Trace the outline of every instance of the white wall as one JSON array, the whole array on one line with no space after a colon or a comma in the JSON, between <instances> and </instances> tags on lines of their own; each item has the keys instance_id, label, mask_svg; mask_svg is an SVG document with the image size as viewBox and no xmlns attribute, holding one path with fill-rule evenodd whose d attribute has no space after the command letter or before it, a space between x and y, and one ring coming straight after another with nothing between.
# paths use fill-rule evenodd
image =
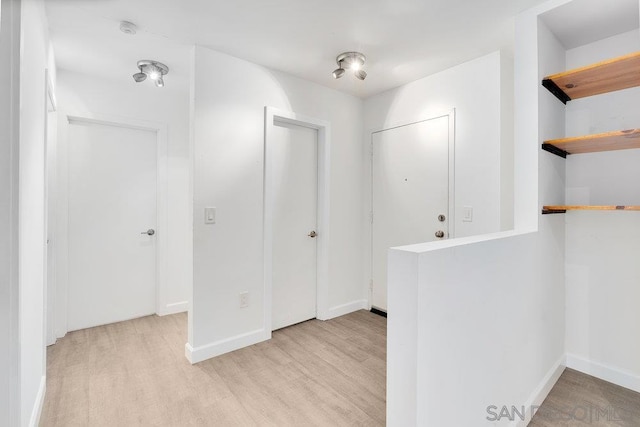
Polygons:
<instances>
[{"instance_id":1,"label":"white wall","mask_svg":"<svg viewBox=\"0 0 640 427\"><path fill-rule=\"evenodd\" d=\"M59 238L58 253L58 295L56 303L57 321L57 337L63 336L66 332L66 285L68 278L67 260L68 248L66 223L67 219L67 145L66 137L69 115L83 117L89 115L119 120L142 120L166 125L168 130L168 153L167 200L168 216L166 269L167 274L159 293L159 305L158 314L167 314L187 310L190 290L191 248L190 239L191 235L189 213L189 82L185 79L166 77L166 87L159 89L149 82L138 84L127 75L110 80L66 70L58 70L58 109L59 147L58 164L60 188L57 225ZM188 64L189 48L185 47L184 62Z\"/></svg>"},{"instance_id":2,"label":"white wall","mask_svg":"<svg viewBox=\"0 0 640 427\"><path fill-rule=\"evenodd\" d=\"M194 169L193 183L194 277L188 356L194 362L268 338L270 331L264 331L263 209L264 107L268 106L331 122L330 228L329 257L329 316L366 307L365 290L362 286L362 172L361 138L362 116L362 100L205 48L196 47L194 53L193 117L194 121L193 147ZM217 224L203 225L203 209L207 206L217 207ZM250 307L239 309L239 292L249 291Z\"/></svg>"},{"instance_id":3,"label":"white wall","mask_svg":"<svg viewBox=\"0 0 640 427\"><path fill-rule=\"evenodd\" d=\"M0 425L15 426L20 424L20 391L19 302L18 257L18 205L19 183L18 176L19 132L19 81L20 51L20 1L10 0L3 0L0 4L0 174L0 344L0 401Z\"/></svg>"},{"instance_id":4,"label":"white wall","mask_svg":"<svg viewBox=\"0 0 640 427\"><path fill-rule=\"evenodd\" d=\"M455 109L455 222L456 238L501 231L501 143L503 139L501 115L510 113L502 110L502 83L506 82L505 92L513 88L508 61L502 61L500 52L496 52L372 97L365 100L364 137L366 157L364 161L366 165L365 173L368 178L370 171L369 147L371 142L371 132L401 124L426 119ZM473 222L462 222L462 206L472 206L474 210ZM370 207L370 196L364 200L368 211ZM508 129L512 117L504 121ZM512 93L505 93L505 103ZM369 196L371 191L364 191Z\"/></svg>"},{"instance_id":5,"label":"white wall","mask_svg":"<svg viewBox=\"0 0 640 427\"><path fill-rule=\"evenodd\" d=\"M364 255L365 263L363 275L366 287L371 277L371 227L368 217L371 206L371 159L370 154L371 132L401 124L426 119L455 109L455 213L454 217L455 237L471 236L512 229L513 225L513 61L496 52L370 98L365 101L364 137L363 142L365 189L363 194L365 226ZM473 209L473 222L462 222L462 208L470 205Z\"/></svg>"},{"instance_id":6,"label":"white wall","mask_svg":"<svg viewBox=\"0 0 640 427\"><path fill-rule=\"evenodd\" d=\"M547 134L564 128L563 114L558 114L557 100L540 86L541 76L564 66L564 53L560 44L542 24L538 29L538 14L563 2L553 1L518 16L516 26L515 90L515 179L516 231L398 248L390 251L389 276L388 363L388 425L433 425L444 426L509 424L508 420L490 421L487 406L524 406L531 417L531 406L540 404L562 371L564 362L565 311L564 268L565 241L564 218L560 215L540 216L540 205L564 200L564 161L541 150L540 143ZM547 53L538 58L538 47Z\"/></svg>"},{"instance_id":7,"label":"white wall","mask_svg":"<svg viewBox=\"0 0 640 427\"><path fill-rule=\"evenodd\" d=\"M45 148L45 69L49 69L55 86L55 66L48 33L43 1L34 0L22 2L22 31L20 135L20 153L19 170L20 190L19 213L19 243L20 316L21 388L21 425L37 423L45 390L46 361L44 319L44 264L45 242L44 228Z\"/></svg>"},{"instance_id":8,"label":"white wall","mask_svg":"<svg viewBox=\"0 0 640 427\"><path fill-rule=\"evenodd\" d=\"M640 212L573 212L566 214L567 234L566 238L567 258L567 340L568 365L604 379L640 391L640 314L636 304L640 299L640 268L637 261L640 250ZM640 149L570 156L567 159L567 183L566 196L568 204L590 204L637 205L640 200L640 167ZM566 136L576 136L594 133L636 128L640 127L640 87L608 94L571 101L566 108ZM578 67L640 50L640 32L636 30L566 51L567 69Z\"/></svg>"}]
</instances>

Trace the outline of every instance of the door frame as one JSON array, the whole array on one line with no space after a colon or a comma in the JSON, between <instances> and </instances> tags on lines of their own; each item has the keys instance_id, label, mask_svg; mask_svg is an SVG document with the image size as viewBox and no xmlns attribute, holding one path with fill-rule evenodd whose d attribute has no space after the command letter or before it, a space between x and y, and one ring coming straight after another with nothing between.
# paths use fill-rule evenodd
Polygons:
<instances>
[{"instance_id":1,"label":"door frame","mask_svg":"<svg viewBox=\"0 0 640 427\"><path fill-rule=\"evenodd\" d=\"M63 112L62 117L63 127L58 131L59 145L63 145L65 161L63 176L59 181L59 188L64 187L60 198L63 205L68 204L68 140L68 127L74 123L103 125L154 132L156 136L156 264L155 304L156 314L161 315L172 314L166 306L164 295L166 291L167 271L168 238L167 234L168 228L168 127L166 123L135 119L125 117L91 113L87 112ZM69 264L68 251L68 227L64 233L60 233L59 240L65 239L61 253L56 253L56 259L62 260L65 275L68 279ZM67 316L68 308L66 306L63 317L62 325L58 325L58 337L64 336L68 331ZM64 286L63 290L59 291L58 297L67 300L68 286ZM62 221L68 222L68 210L62 214Z\"/></svg>"},{"instance_id":2,"label":"door frame","mask_svg":"<svg viewBox=\"0 0 640 427\"><path fill-rule=\"evenodd\" d=\"M44 310L43 321L44 341L47 346L55 344L56 340L55 327L55 312L56 308L55 303L56 288L55 271L55 251L57 237L55 224L50 230L50 225L56 223L56 212L49 209L50 205L50 197L51 183L49 179L49 160L50 150L53 148L50 139L50 127L52 124L51 113L57 113L57 103L49 69L45 69L45 84L44 133L43 137L44 153L44 232L43 238L44 240L43 268L44 298ZM49 272L50 264L53 264L54 272L54 276L52 281L50 281ZM53 259L49 259L49 244L53 244ZM48 236L53 236L53 243L51 243ZM54 186L53 190L55 193L58 189Z\"/></svg>"},{"instance_id":3,"label":"door frame","mask_svg":"<svg viewBox=\"0 0 640 427\"><path fill-rule=\"evenodd\" d=\"M374 236L373 227L373 218L374 214L373 210L374 180L374 155L373 138L375 134L385 131L447 117L448 121L448 207L447 219L449 218L448 234L447 239L451 239L455 238L455 108L441 113L431 114L426 117L410 120L392 123L382 128L375 128L369 132L370 138L370 175L369 234L370 238L369 269L368 309L372 309L373 279L373 270L374 266L373 253Z\"/></svg>"},{"instance_id":4,"label":"door frame","mask_svg":"<svg viewBox=\"0 0 640 427\"><path fill-rule=\"evenodd\" d=\"M271 173L272 156L269 149L274 139L274 128L277 123L294 125L317 130L317 169L318 173L317 204L317 247L316 260L317 264L316 275L316 318L323 320L328 319L328 280L329 262L328 253L330 234L330 135L331 135L329 122L266 106L265 111L264 174L264 280L264 330L266 339L270 339L272 331L272 273L273 253L272 249L273 241L273 177Z\"/></svg>"}]
</instances>

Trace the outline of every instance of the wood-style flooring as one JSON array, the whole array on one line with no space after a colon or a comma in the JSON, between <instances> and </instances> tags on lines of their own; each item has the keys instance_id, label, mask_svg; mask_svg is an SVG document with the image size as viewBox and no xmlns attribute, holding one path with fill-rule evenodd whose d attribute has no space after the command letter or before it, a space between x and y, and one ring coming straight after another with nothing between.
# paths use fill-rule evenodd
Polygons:
<instances>
[{"instance_id":1,"label":"wood-style flooring","mask_svg":"<svg viewBox=\"0 0 640 427\"><path fill-rule=\"evenodd\" d=\"M566 369L545 400L530 423L528 427L587 427L640 427L640 394L627 389L570 369Z\"/></svg>"},{"instance_id":2,"label":"wood-style flooring","mask_svg":"<svg viewBox=\"0 0 640 427\"><path fill-rule=\"evenodd\" d=\"M363 310L325 322L314 320L275 331L272 340L224 355L192 366L184 357L187 327L185 314L162 317L153 316L69 333L55 345L48 348L47 388L41 426L182 426L191 425L214 426L379 426L385 425L386 367L386 319Z\"/></svg>"},{"instance_id":3,"label":"wood-style flooring","mask_svg":"<svg viewBox=\"0 0 640 427\"><path fill-rule=\"evenodd\" d=\"M185 314L162 317L153 316L70 333L48 349L47 389L41 425L46 426L324 426L381 426L385 424L386 368L386 319L363 310L325 322L313 320L274 332L272 340L191 366L184 357L187 327ZM529 427L566 427L593 426L640 427L640 394L567 368L535 416Z\"/></svg>"}]
</instances>

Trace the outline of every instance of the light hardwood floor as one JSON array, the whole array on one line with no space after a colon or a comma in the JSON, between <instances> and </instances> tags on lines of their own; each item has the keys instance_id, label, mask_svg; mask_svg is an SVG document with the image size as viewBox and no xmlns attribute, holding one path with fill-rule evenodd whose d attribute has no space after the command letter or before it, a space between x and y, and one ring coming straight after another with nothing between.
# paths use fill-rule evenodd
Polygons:
<instances>
[{"instance_id":1,"label":"light hardwood floor","mask_svg":"<svg viewBox=\"0 0 640 427\"><path fill-rule=\"evenodd\" d=\"M185 314L162 317L153 316L70 333L48 349L47 388L41 426L133 426L137 425L276 426L381 426L385 424L386 369L386 319L365 311L358 312L325 322L313 320L274 332L272 340L191 366L183 355L187 327Z\"/></svg>"},{"instance_id":2,"label":"light hardwood floor","mask_svg":"<svg viewBox=\"0 0 640 427\"><path fill-rule=\"evenodd\" d=\"M640 426L640 394L624 388L581 373L571 369L566 369L537 412L528 427L549 427L553 426L572 427L585 426L596 427L636 427Z\"/></svg>"}]
</instances>

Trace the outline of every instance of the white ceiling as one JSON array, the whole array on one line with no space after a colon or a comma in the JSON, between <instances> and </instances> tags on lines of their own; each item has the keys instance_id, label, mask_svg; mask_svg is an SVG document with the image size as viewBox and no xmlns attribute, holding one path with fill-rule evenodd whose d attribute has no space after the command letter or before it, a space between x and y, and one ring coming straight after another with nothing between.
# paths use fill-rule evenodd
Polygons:
<instances>
[{"instance_id":1,"label":"white ceiling","mask_svg":"<svg viewBox=\"0 0 640 427\"><path fill-rule=\"evenodd\" d=\"M638 0L610 0L603 4L603 0L581 0L569 3L544 14L542 18L547 25L566 49L572 49L602 39L639 28L640 14Z\"/></svg>"},{"instance_id":2,"label":"white ceiling","mask_svg":"<svg viewBox=\"0 0 640 427\"><path fill-rule=\"evenodd\" d=\"M154 59L168 64L171 70L166 80L168 86L174 80L187 81L189 73L189 45L198 44L364 98L500 49L511 49L513 42L513 15L544 0L185 0L46 0L47 13L56 56L59 67L109 78L131 79L137 59ZM370 76L363 82L348 74L338 81L332 78L336 55L347 50L362 51L367 57L365 69ZM131 37L118 31L120 20L128 20L139 26L138 34Z\"/></svg>"}]
</instances>

